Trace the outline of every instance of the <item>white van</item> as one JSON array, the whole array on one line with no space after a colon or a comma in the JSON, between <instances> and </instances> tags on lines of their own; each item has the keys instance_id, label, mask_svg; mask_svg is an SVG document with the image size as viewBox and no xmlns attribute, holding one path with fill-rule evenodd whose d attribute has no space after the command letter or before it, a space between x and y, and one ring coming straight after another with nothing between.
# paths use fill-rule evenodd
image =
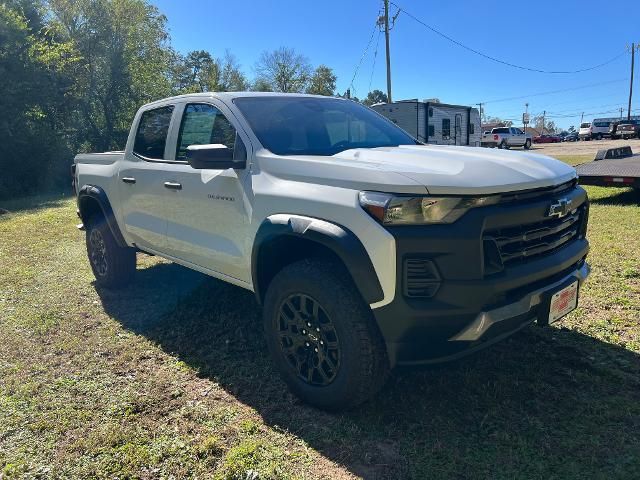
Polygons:
<instances>
[{"instance_id":1,"label":"white van","mask_svg":"<svg viewBox=\"0 0 640 480\"><path fill-rule=\"evenodd\" d=\"M608 119L595 119L590 123L582 123L580 127L579 134L580 138L584 140L591 140L589 139L599 140L605 137L609 137L610 135L609 129L612 122L612 120Z\"/></svg>"}]
</instances>

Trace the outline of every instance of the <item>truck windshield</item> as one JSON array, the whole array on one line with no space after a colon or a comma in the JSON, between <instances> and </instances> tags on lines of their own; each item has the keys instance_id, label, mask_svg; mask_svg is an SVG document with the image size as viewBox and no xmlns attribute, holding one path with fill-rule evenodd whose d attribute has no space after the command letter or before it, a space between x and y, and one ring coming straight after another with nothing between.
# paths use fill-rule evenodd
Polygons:
<instances>
[{"instance_id":1,"label":"truck windshield","mask_svg":"<svg viewBox=\"0 0 640 480\"><path fill-rule=\"evenodd\" d=\"M234 102L248 122L259 140L265 148L278 155L333 155L342 151L355 148L369 148L404 145L414 145L418 143L400 128L395 126L368 108L352 101L329 98L299 97L263 97L237 97Z\"/></svg>"}]
</instances>

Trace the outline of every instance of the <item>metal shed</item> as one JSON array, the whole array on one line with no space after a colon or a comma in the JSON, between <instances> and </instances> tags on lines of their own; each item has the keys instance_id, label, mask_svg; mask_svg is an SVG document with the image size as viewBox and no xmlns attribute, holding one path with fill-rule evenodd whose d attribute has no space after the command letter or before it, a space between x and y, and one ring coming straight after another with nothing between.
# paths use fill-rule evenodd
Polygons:
<instances>
[{"instance_id":1,"label":"metal shed","mask_svg":"<svg viewBox=\"0 0 640 480\"><path fill-rule=\"evenodd\" d=\"M480 116L478 110L472 107L428 101L408 100L403 100L396 102L372 105L372 108L395 123L417 139L425 143L448 145L457 145L480 146L481 136Z\"/></svg>"}]
</instances>

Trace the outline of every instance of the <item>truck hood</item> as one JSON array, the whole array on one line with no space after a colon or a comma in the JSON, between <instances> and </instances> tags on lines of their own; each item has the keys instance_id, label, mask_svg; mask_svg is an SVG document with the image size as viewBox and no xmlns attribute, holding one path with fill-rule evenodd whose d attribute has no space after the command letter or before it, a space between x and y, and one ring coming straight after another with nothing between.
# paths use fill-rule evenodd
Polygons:
<instances>
[{"instance_id":1,"label":"truck hood","mask_svg":"<svg viewBox=\"0 0 640 480\"><path fill-rule=\"evenodd\" d=\"M573 168L550 157L521 151L510 151L462 146L412 145L406 146L346 150L330 157L306 156L277 156L270 154L262 155L261 165L273 176L283 178L289 178L301 181L331 185L358 190L374 190L395 193L418 193L482 195L554 186L576 178L576 173Z\"/></svg>"},{"instance_id":2,"label":"truck hood","mask_svg":"<svg viewBox=\"0 0 640 480\"><path fill-rule=\"evenodd\" d=\"M432 194L491 194L552 186L566 182L576 177L575 169L551 157L520 151L510 151L468 147L427 145L413 146L384 147L372 149L355 149L341 152L333 157L365 164L370 168L380 168L398 173L424 186Z\"/></svg>"}]
</instances>

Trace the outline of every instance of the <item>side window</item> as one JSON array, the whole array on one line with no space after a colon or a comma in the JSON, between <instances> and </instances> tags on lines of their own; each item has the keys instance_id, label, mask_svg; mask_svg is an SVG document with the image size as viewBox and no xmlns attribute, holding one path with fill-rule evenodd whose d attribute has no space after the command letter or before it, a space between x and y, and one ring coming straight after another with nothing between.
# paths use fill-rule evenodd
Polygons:
<instances>
[{"instance_id":1,"label":"side window","mask_svg":"<svg viewBox=\"0 0 640 480\"><path fill-rule=\"evenodd\" d=\"M472 135L475 133L475 125L474 123L470 123L469 126L469 134Z\"/></svg>"},{"instance_id":2,"label":"side window","mask_svg":"<svg viewBox=\"0 0 640 480\"><path fill-rule=\"evenodd\" d=\"M139 122L134 143L133 152L147 158L160 160L164 158L164 153L169 126L174 106L163 107L146 111L142 114Z\"/></svg>"},{"instance_id":3,"label":"side window","mask_svg":"<svg viewBox=\"0 0 640 480\"><path fill-rule=\"evenodd\" d=\"M450 135L450 119L446 118L442 118L442 137L449 137Z\"/></svg>"},{"instance_id":4,"label":"side window","mask_svg":"<svg viewBox=\"0 0 640 480\"><path fill-rule=\"evenodd\" d=\"M433 125L429 125L428 134L429 137L431 137L435 136L435 126Z\"/></svg>"},{"instance_id":5,"label":"side window","mask_svg":"<svg viewBox=\"0 0 640 480\"><path fill-rule=\"evenodd\" d=\"M235 129L226 117L214 106L207 104L188 104L184 111L180 127L177 144L176 160L186 160L187 147L191 145L214 144L223 144L234 151L234 156L236 160L246 159L246 148L237 134Z\"/></svg>"}]
</instances>

